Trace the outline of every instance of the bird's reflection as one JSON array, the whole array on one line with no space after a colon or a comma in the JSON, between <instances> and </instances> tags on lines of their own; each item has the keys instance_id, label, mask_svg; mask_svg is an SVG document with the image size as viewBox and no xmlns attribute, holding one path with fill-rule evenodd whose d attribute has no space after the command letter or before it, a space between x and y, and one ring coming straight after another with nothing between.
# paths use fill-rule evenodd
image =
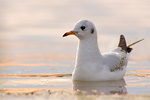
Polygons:
<instances>
[{"instance_id":1,"label":"bird's reflection","mask_svg":"<svg viewBox=\"0 0 150 100\"><path fill-rule=\"evenodd\" d=\"M76 92L80 91L80 93L81 93L94 94L92 95L96 94L100 95L101 94L108 94L106 95L111 94L127 94L127 90L125 86L126 84L123 78L122 80L112 81L95 82L87 81L73 81L73 91ZM85 92L82 92L83 91Z\"/></svg>"}]
</instances>

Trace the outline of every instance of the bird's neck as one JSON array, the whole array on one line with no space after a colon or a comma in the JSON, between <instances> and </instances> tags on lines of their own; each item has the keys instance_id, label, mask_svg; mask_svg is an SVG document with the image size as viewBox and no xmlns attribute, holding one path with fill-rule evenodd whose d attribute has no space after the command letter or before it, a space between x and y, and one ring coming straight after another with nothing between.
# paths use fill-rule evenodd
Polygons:
<instances>
[{"instance_id":1,"label":"bird's neck","mask_svg":"<svg viewBox=\"0 0 150 100\"><path fill-rule=\"evenodd\" d=\"M102 56L99 50L97 39L97 36L96 38L94 37L92 38L91 36L91 38L80 40L78 45L78 49L76 61L76 66L85 66L85 64L97 62L100 62L101 64L102 60Z\"/></svg>"}]
</instances>

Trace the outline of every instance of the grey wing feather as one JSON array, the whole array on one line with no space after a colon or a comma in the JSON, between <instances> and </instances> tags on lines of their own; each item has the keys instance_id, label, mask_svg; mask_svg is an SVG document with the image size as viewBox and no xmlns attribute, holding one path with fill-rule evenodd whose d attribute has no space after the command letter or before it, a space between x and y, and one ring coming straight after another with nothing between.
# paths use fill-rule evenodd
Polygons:
<instances>
[{"instance_id":1,"label":"grey wing feather","mask_svg":"<svg viewBox=\"0 0 150 100\"><path fill-rule=\"evenodd\" d=\"M106 53L108 54L103 54L104 62L105 65L108 66L109 66L111 72L119 70L123 70L123 66L126 66L127 65L127 61L126 57L122 57L115 53Z\"/></svg>"}]
</instances>

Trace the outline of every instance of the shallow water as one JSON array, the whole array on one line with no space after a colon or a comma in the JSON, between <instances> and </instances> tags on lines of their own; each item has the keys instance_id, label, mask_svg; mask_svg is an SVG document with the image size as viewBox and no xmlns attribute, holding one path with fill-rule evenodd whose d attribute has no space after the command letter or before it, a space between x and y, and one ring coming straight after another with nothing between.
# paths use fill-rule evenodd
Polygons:
<instances>
[{"instance_id":1,"label":"shallow water","mask_svg":"<svg viewBox=\"0 0 150 100\"><path fill-rule=\"evenodd\" d=\"M22 92L27 92L43 90L48 90L55 91L62 90L69 91L71 92L80 90L81 91L86 91L86 93L91 94L95 94L95 90L98 94L102 93L107 94L116 94L114 93L121 94L150 94L150 80L149 82L150 74L150 65L149 61L129 61L126 74L124 78L124 80L105 82L87 82L73 81L72 83L71 74L74 68L74 64L75 56L76 51L71 49L66 49L72 47L64 47L62 46L67 44L66 43L62 44L56 42L54 48L53 46L52 50L50 44L51 40L43 40L43 42L39 41L35 39L28 41L30 40L27 39L31 37L23 37L23 39L7 40L1 40L1 43L4 44L3 47L4 48L7 55L3 55L3 59L1 59L0 71L1 69L0 77L1 81L0 84L1 92L7 93ZM68 45L70 44L69 42Z\"/></svg>"},{"instance_id":2,"label":"shallow water","mask_svg":"<svg viewBox=\"0 0 150 100\"><path fill-rule=\"evenodd\" d=\"M145 94L150 95L150 51L149 53L150 46L149 44L150 40L150 27L150 14L149 9L150 11L149 1L145 2L139 0L135 2L128 1L120 2L116 1L112 2L108 0L107 2L94 0L95 1L88 1L84 2L76 0L73 4L71 1L65 0L61 2L45 0L41 2L33 0L28 1L24 0L20 1L14 0L11 2L7 0L1 0L3 5L0 11L3 15L0 19L2 27L0 29L1 34L0 41L0 50L0 92L1 94L30 93L42 91L42 93L46 93L43 91L49 91L53 92L62 90L72 94L74 90L80 93L85 93L94 95L105 94L112 94L141 95ZM107 82L88 82L72 81L71 76L74 66L77 45L78 39L73 36L62 38L62 36L66 31L70 31L75 23L81 19L88 19L94 22L97 28L99 41L99 45L101 52L105 52L112 49L118 45L119 34L124 34L126 38L128 44L136 41L142 38L146 39L133 47L133 51L130 56L126 74L123 80ZM90 7L91 9L87 11Z\"/></svg>"}]
</instances>

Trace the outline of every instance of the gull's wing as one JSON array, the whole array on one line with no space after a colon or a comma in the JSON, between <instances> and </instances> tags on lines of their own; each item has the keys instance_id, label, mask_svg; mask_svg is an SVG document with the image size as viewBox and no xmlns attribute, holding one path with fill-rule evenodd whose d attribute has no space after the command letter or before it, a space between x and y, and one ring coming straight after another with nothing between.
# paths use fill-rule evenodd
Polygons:
<instances>
[{"instance_id":1,"label":"gull's wing","mask_svg":"<svg viewBox=\"0 0 150 100\"><path fill-rule=\"evenodd\" d=\"M123 70L124 66L127 66L127 57L126 56L128 52L129 54L132 50L132 48L128 47L127 48L125 37L122 35L120 35L120 42L119 40L118 48L116 48L110 52L108 53L104 53L103 56L103 61L106 66L108 66L108 69L109 67L111 72L119 70Z\"/></svg>"},{"instance_id":2,"label":"gull's wing","mask_svg":"<svg viewBox=\"0 0 150 100\"><path fill-rule=\"evenodd\" d=\"M109 67L111 72L119 70L123 70L123 68L127 66L127 59L126 54L122 54L124 55L114 52L111 52L102 54L103 56L103 61L104 65L108 66Z\"/></svg>"},{"instance_id":3,"label":"gull's wing","mask_svg":"<svg viewBox=\"0 0 150 100\"><path fill-rule=\"evenodd\" d=\"M103 63L111 69L109 70L113 72L114 71L121 70L125 67L127 66L128 58L129 55L132 50L131 46L145 39L142 39L131 44L127 46L125 38L123 35L120 35L120 40L118 46L118 47L111 51L112 52L102 54L103 58Z\"/></svg>"}]
</instances>

